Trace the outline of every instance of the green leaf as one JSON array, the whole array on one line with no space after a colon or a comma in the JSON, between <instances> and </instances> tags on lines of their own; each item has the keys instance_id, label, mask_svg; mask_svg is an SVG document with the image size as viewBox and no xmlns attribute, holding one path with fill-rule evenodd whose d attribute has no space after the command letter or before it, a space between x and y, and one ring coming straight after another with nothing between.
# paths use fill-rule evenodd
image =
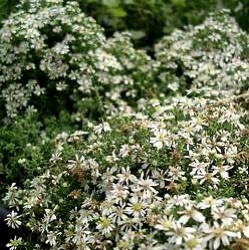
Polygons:
<instances>
[{"instance_id":1,"label":"green leaf","mask_svg":"<svg viewBox=\"0 0 249 250\"><path fill-rule=\"evenodd\" d=\"M102 0L102 4L109 7L118 6L119 5L119 1L117 0Z\"/></svg>"},{"instance_id":2,"label":"green leaf","mask_svg":"<svg viewBox=\"0 0 249 250\"><path fill-rule=\"evenodd\" d=\"M177 7L186 7L186 0L171 0L171 1L173 4L174 5Z\"/></svg>"},{"instance_id":3,"label":"green leaf","mask_svg":"<svg viewBox=\"0 0 249 250\"><path fill-rule=\"evenodd\" d=\"M117 17L121 18L126 16L127 14L127 13L123 8L119 7L112 7L108 9L108 12L114 16Z\"/></svg>"}]
</instances>

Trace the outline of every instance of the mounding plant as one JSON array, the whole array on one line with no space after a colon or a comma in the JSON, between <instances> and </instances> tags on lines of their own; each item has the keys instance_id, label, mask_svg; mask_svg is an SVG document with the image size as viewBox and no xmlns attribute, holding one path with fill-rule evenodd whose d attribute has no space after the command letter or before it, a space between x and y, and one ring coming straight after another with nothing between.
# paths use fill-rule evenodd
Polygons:
<instances>
[{"instance_id":1,"label":"mounding plant","mask_svg":"<svg viewBox=\"0 0 249 250\"><path fill-rule=\"evenodd\" d=\"M241 30L234 18L231 17L228 10L224 10L210 14L203 24L193 27L189 27L186 31L178 30L174 31L171 35L163 37L155 47L155 55L159 70L158 73L158 79L168 85L169 89L174 92L180 92L184 94L188 94L191 88L191 93L199 94L207 96L220 96L229 95L235 93L240 93L248 89L249 49L249 37L247 33Z\"/></svg>"},{"instance_id":2,"label":"mounding plant","mask_svg":"<svg viewBox=\"0 0 249 250\"><path fill-rule=\"evenodd\" d=\"M248 112L242 108L236 100L219 102L210 99L177 97L163 104L152 102L143 111L110 117L101 123L95 125L90 123L83 130L70 134L60 133L55 139L55 146L51 153L47 169L40 175L26 181L22 189L15 184L11 185L4 200L8 206L14 210L7 220L10 226L15 227L22 223L39 236L34 244L26 239L16 239L21 249L27 247L34 249L142 249L174 249L228 249L243 241L248 242L249 237L248 168L249 157L248 152L249 141L248 132Z\"/></svg>"},{"instance_id":3,"label":"mounding plant","mask_svg":"<svg viewBox=\"0 0 249 250\"><path fill-rule=\"evenodd\" d=\"M6 223L14 229L24 225L37 237L15 237L6 245L11 249L116 249L187 249L191 250L210 249L228 250L246 247L249 241L248 165L249 125L247 104L248 92L248 35L240 30L233 18L225 11L211 15L202 25L191 27L186 31L176 31L171 35L163 38L156 46L155 60L142 51L134 49L129 33L117 33L114 37L106 39L100 27L91 19L82 14L74 1L64 4L58 0L45 1L23 1L19 12L11 15L0 31L0 48L5 54L0 56L1 88L1 105L6 109L1 115L2 122L16 133L22 125L34 119L33 132L29 131L37 144L28 149L28 140L26 136L14 138L4 129L2 136L18 142L23 149L11 155L14 165L19 163L26 172L31 167L31 173L18 183L11 183L3 201L12 211L6 218ZM12 120L20 115L33 113L35 108L38 114L37 119L28 116L26 121L21 120L10 126ZM68 130L63 122L72 118L79 122L72 133L73 124ZM44 142L39 142L41 129L49 134L43 134ZM56 105L57 109L44 112ZM63 113L65 118L55 120ZM16 147L10 144L12 152ZM31 19L33 30L29 25Z\"/></svg>"}]
</instances>

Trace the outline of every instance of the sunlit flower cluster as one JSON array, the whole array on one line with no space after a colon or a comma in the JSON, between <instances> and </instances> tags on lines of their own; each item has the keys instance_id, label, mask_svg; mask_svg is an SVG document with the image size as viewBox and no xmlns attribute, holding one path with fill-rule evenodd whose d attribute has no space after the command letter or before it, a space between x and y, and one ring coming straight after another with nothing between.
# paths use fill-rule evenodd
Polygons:
<instances>
[{"instance_id":1,"label":"sunlit flower cluster","mask_svg":"<svg viewBox=\"0 0 249 250\"><path fill-rule=\"evenodd\" d=\"M96 125L91 124L82 131L71 134L57 135L55 147L46 171L32 180L26 180L25 189L18 189L15 184L11 186L5 198L9 206L20 211L20 216L13 212L8 218L8 222L13 227L18 226L20 221L39 235L38 240L41 248L45 245L51 249L145 249L166 249L165 244L178 249L224 249L240 240L249 239L249 208L247 186L248 160L240 156L248 152L249 139L243 135L247 129L248 112L233 102L223 104L209 99L178 97L162 104L150 103L142 112L109 117L106 121Z\"/></svg>"}]
</instances>

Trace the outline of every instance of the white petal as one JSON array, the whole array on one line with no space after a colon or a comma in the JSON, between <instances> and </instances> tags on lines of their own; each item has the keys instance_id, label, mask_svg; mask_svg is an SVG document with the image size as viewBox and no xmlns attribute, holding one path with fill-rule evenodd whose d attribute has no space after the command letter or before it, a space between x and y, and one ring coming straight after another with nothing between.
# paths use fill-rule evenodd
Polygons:
<instances>
[{"instance_id":1,"label":"white petal","mask_svg":"<svg viewBox=\"0 0 249 250\"><path fill-rule=\"evenodd\" d=\"M244 226L243 231L244 235L248 238L249 238L249 226L245 227Z\"/></svg>"},{"instance_id":2,"label":"white petal","mask_svg":"<svg viewBox=\"0 0 249 250\"><path fill-rule=\"evenodd\" d=\"M214 249L218 249L220 245L220 238L216 238L214 242L213 247Z\"/></svg>"},{"instance_id":3,"label":"white petal","mask_svg":"<svg viewBox=\"0 0 249 250\"><path fill-rule=\"evenodd\" d=\"M203 223L201 222L205 222L205 216L201 213L197 211L194 211L193 214L193 219L198 222Z\"/></svg>"}]
</instances>

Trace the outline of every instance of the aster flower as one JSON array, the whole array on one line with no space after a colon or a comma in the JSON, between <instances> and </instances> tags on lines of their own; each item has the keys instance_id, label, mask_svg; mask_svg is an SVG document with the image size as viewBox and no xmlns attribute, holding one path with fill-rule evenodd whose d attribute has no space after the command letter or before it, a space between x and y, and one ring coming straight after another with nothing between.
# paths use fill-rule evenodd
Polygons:
<instances>
[{"instance_id":1,"label":"aster flower","mask_svg":"<svg viewBox=\"0 0 249 250\"><path fill-rule=\"evenodd\" d=\"M15 235L14 239L10 239L10 242L6 245L9 249L10 250L14 250L18 249L19 246L22 245L23 241L21 237L17 238Z\"/></svg>"},{"instance_id":2,"label":"aster flower","mask_svg":"<svg viewBox=\"0 0 249 250\"><path fill-rule=\"evenodd\" d=\"M194 206L189 205L186 205L185 210L181 211L178 212L178 214L182 215L179 219L178 221L183 224L185 224L190 220L188 219L192 219L200 223L201 223L205 222L205 218L206 219L204 215L193 207Z\"/></svg>"},{"instance_id":3,"label":"aster flower","mask_svg":"<svg viewBox=\"0 0 249 250\"><path fill-rule=\"evenodd\" d=\"M170 134L167 130L163 129L158 130L154 131L154 137L152 137L151 136L150 141L153 146L154 147L158 149L162 149L165 146L170 147L172 143L170 138Z\"/></svg>"},{"instance_id":4,"label":"aster flower","mask_svg":"<svg viewBox=\"0 0 249 250\"><path fill-rule=\"evenodd\" d=\"M6 219L5 220L8 226L14 228L14 229L19 227L22 223L19 219L20 217L21 219L21 215L17 215L19 214L17 213L16 212L12 210L10 214L8 214Z\"/></svg>"},{"instance_id":5,"label":"aster flower","mask_svg":"<svg viewBox=\"0 0 249 250\"><path fill-rule=\"evenodd\" d=\"M173 223L172 228L170 231L165 232L166 235L169 236L169 243L173 244L180 245L185 241L189 240L189 239L193 238L193 236L196 231L196 229L191 227L185 227L178 221L177 221Z\"/></svg>"},{"instance_id":6,"label":"aster flower","mask_svg":"<svg viewBox=\"0 0 249 250\"><path fill-rule=\"evenodd\" d=\"M104 216L105 217L100 217L100 220L98 221L96 229L98 229L101 233L102 234L106 236L110 234L113 230L115 228L110 219Z\"/></svg>"},{"instance_id":7,"label":"aster flower","mask_svg":"<svg viewBox=\"0 0 249 250\"><path fill-rule=\"evenodd\" d=\"M125 210L125 213L133 216L134 217L144 217L146 213L145 209L146 207L146 202L144 201L140 198L136 196L132 196L129 201L128 205Z\"/></svg>"},{"instance_id":8,"label":"aster flower","mask_svg":"<svg viewBox=\"0 0 249 250\"><path fill-rule=\"evenodd\" d=\"M231 231L222 224L219 224L216 222L215 221L213 226L208 228L204 231L206 234L206 240L209 241L209 246L210 248L215 250L219 248L221 245L222 244L223 246L227 246L229 245L232 238L237 237L237 235L236 233Z\"/></svg>"}]
</instances>

